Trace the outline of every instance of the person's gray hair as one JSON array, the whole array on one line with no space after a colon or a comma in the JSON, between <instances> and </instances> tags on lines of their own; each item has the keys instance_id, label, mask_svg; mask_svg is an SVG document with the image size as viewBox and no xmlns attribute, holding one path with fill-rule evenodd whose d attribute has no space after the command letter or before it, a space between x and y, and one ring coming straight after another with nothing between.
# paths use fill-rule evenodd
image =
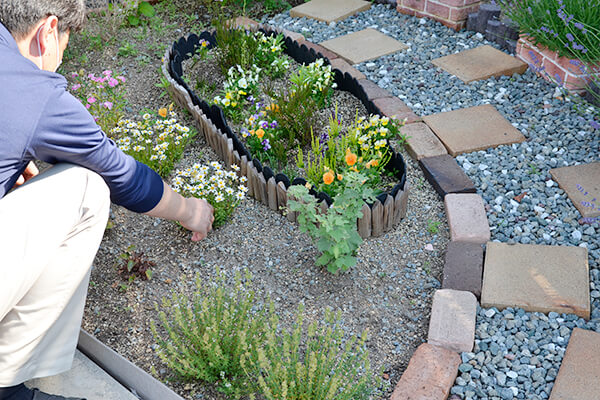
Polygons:
<instances>
[{"instance_id":1,"label":"person's gray hair","mask_svg":"<svg viewBox=\"0 0 600 400\"><path fill-rule=\"evenodd\" d=\"M0 21L16 39L22 38L28 34L40 20L46 17L54 15L58 18L58 30L61 35L68 31L77 31L81 29L85 21L86 15L86 8L84 0L0 0Z\"/></svg>"}]
</instances>

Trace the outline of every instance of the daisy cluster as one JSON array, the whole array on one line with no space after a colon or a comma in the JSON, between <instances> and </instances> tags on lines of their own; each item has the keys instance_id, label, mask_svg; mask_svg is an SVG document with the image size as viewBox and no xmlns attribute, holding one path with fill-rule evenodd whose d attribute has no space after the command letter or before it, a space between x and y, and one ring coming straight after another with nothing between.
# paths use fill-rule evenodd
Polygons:
<instances>
[{"instance_id":1,"label":"daisy cluster","mask_svg":"<svg viewBox=\"0 0 600 400\"><path fill-rule=\"evenodd\" d=\"M177 121L175 112L161 109L157 117L147 113L143 114L141 121L122 119L118 122L116 127L110 131L110 136L116 139L117 146L124 152L132 156L137 160L144 163L152 168L162 176L166 176L171 170L175 161L180 158L186 144L195 133L191 131L189 127L181 125Z\"/></svg>"},{"instance_id":2,"label":"daisy cluster","mask_svg":"<svg viewBox=\"0 0 600 400\"><path fill-rule=\"evenodd\" d=\"M237 176L240 169L237 165L231 165L231 171L225 170L219 162L214 161L206 165L196 163L185 169L176 171L176 175L172 182L172 186L175 191L187 197L191 196L204 199L213 206L215 220L212 226L217 227L227 221L241 200L245 198L248 188L244 184L248 179L244 176Z\"/></svg>"}]
</instances>

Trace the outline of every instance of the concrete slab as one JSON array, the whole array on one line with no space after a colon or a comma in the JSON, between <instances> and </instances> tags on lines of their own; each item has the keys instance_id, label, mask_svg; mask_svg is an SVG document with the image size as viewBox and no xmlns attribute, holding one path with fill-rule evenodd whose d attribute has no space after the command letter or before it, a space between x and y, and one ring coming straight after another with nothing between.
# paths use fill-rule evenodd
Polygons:
<instances>
[{"instance_id":1,"label":"concrete slab","mask_svg":"<svg viewBox=\"0 0 600 400\"><path fill-rule=\"evenodd\" d=\"M463 194L447 194L444 199L446 213L450 230L451 241L462 241L483 244L490 240L490 230L483 200L479 194L465 193Z\"/></svg>"},{"instance_id":2,"label":"concrete slab","mask_svg":"<svg viewBox=\"0 0 600 400\"><path fill-rule=\"evenodd\" d=\"M477 311L477 299L471 292L448 289L440 289L435 292L433 299L429 326L428 339L428 343L439 346L458 352L468 352L472 351L474 343L476 311Z\"/></svg>"},{"instance_id":3,"label":"concrete slab","mask_svg":"<svg viewBox=\"0 0 600 400\"><path fill-rule=\"evenodd\" d=\"M504 75L523 74L529 65L520 60L488 45L482 46L432 60L433 65L441 68L451 74L456 76L466 83Z\"/></svg>"},{"instance_id":4,"label":"concrete slab","mask_svg":"<svg viewBox=\"0 0 600 400\"><path fill-rule=\"evenodd\" d=\"M408 137L407 142L407 150L413 159L419 160L426 157L431 157L448 154L444 146L426 124L417 122L408 124L400 128L400 132Z\"/></svg>"},{"instance_id":5,"label":"concrete slab","mask_svg":"<svg viewBox=\"0 0 600 400\"><path fill-rule=\"evenodd\" d=\"M303 17L310 18L329 23L335 21L340 21L359 12L367 10L371 7L371 3L363 0L313 0L290 9L290 16L293 18L301 18Z\"/></svg>"},{"instance_id":6,"label":"concrete slab","mask_svg":"<svg viewBox=\"0 0 600 400\"><path fill-rule=\"evenodd\" d=\"M526 138L490 104L451 111L422 117L424 121L444 144L450 154L454 157L460 154L483 150L501 145L523 142Z\"/></svg>"},{"instance_id":7,"label":"concrete slab","mask_svg":"<svg viewBox=\"0 0 600 400\"><path fill-rule=\"evenodd\" d=\"M346 60L351 64L357 64L365 61L374 59L409 48L405 44L372 28L362 30L345 35L329 40L320 43L320 45L334 52Z\"/></svg>"},{"instance_id":8,"label":"concrete slab","mask_svg":"<svg viewBox=\"0 0 600 400\"><path fill-rule=\"evenodd\" d=\"M438 156L422 158L419 162L420 166L428 180L442 199L449 193L476 193L476 189L473 183L458 164L454 158L447 154Z\"/></svg>"},{"instance_id":9,"label":"concrete slab","mask_svg":"<svg viewBox=\"0 0 600 400\"><path fill-rule=\"evenodd\" d=\"M457 242L449 242L446 250L444 263L442 288L466 291L473 293L479 299L481 294L483 271L483 248L480 244L467 242Z\"/></svg>"},{"instance_id":10,"label":"concrete slab","mask_svg":"<svg viewBox=\"0 0 600 400\"><path fill-rule=\"evenodd\" d=\"M575 166L551 169L550 173L559 186L565 191L575 206L584 218L591 218L600 216L600 162L593 162L595 163L583 164Z\"/></svg>"},{"instance_id":11,"label":"concrete slab","mask_svg":"<svg viewBox=\"0 0 600 400\"><path fill-rule=\"evenodd\" d=\"M72 367L69 371L54 376L30 380L25 384L31 388L37 388L46 393L61 395L67 397L76 397L85 398L88 400L137 400L137 398L87 357L77 350L74 359Z\"/></svg>"},{"instance_id":12,"label":"concrete slab","mask_svg":"<svg viewBox=\"0 0 600 400\"><path fill-rule=\"evenodd\" d=\"M590 319L589 271L587 249L581 247L565 246L527 245L519 244L511 245L493 242L488 242L485 259L481 304L484 308L495 307L502 309L509 307L520 307L528 311L567 313Z\"/></svg>"},{"instance_id":13,"label":"concrete slab","mask_svg":"<svg viewBox=\"0 0 600 400\"><path fill-rule=\"evenodd\" d=\"M426 343L422 343L413 354L406 369L402 375L398 383L393 392L390 400L446 400L456 378L461 360L458 354L454 352L444 348Z\"/></svg>"},{"instance_id":14,"label":"concrete slab","mask_svg":"<svg viewBox=\"0 0 600 400\"><path fill-rule=\"evenodd\" d=\"M575 328L572 333L566 351L550 396L550 400L597 400L600 392L600 333L578 328Z\"/></svg>"}]
</instances>

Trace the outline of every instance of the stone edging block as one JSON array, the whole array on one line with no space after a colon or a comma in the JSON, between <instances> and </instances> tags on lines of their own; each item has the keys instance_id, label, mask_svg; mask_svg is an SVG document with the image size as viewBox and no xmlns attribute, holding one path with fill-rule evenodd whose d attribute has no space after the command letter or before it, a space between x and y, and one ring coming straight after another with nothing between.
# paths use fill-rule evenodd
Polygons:
<instances>
[{"instance_id":1,"label":"stone edging block","mask_svg":"<svg viewBox=\"0 0 600 400\"><path fill-rule=\"evenodd\" d=\"M460 194L447 194L444 199L445 208L452 241L463 241L483 244L489 241L491 236L490 229L483 200L480 195L472 193L462 193Z\"/></svg>"},{"instance_id":2,"label":"stone edging block","mask_svg":"<svg viewBox=\"0 0 600 400\"><path fill-rule=\"evenodd\" d=\"M471 292L448 289L440 289L435 292L432 305L428 337L428 343L439 346L458 352L469 352L473 349L475 333L475 326L477 307L477 300Z\"/></svg>"}]
</instances>

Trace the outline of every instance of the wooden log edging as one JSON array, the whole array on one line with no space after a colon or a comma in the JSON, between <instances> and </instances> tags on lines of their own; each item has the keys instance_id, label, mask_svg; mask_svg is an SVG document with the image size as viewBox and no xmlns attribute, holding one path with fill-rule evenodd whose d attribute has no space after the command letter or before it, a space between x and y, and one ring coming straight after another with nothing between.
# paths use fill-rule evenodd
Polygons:
<instances>
[{"instance_id":1,"label":"wooden log edging","mask_svg":"<svg viewBox=\"0 0 600 400\"><path fill-rule=\"evenodd\" d=\"M215 152L226 164L240 166L240 175L247 177L248 195L263 203L271 209L283 213L287 205L288 198L287 189L290 183L266 174L261 164L255 162L247 151L226 125L221 112L216 106L208 106L206 102L202 103L183 81L179 82L171 68L178 62L181 70L181 62L185 57L176 48L184 49L181 51L193 52L194 45L200 38L208 40L211 45L215 43L214 34L203 32L200 36L190 35L175 42L173 46L166 51L161 70L169 84L168 90L176 104L190 112L198 130ZM408 194L408 186L406 182L406 164L401 155L393 152L394 165L388 167L403 172L400 182L386 197L383 203L379 200L363 207L363 218L357 220L357 228L362 238L375 237L393 229L405 217ZM394 117L381 112L373 103L374 98L361 85L366 83L357 81L353 74L335 69L336 80L345 84L345 90L349 91L361 100L369 112ZM307 62L323 56L321 48L290 32L283 31L287 46L295 45L296 56ZM291 212L287 214L289 221L297 223L297 213ZM265 26L259 26L267 33L277 31ZM322 213L327 209L323 200L320 207ZM213 119L220 114L221 121ZM328 196L318 196L329 199L327 205L331 202Z\"/></svg>"}]
</instances>

